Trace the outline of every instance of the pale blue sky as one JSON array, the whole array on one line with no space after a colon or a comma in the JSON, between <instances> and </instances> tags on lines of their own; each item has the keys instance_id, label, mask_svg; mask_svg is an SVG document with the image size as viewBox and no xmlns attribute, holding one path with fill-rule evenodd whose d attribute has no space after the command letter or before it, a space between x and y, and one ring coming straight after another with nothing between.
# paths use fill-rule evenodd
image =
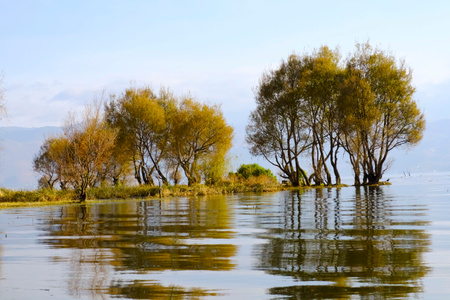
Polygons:
<instances>
[{"instance_id":1,"label":"pale blue sky","mask_svg":"<svg viewBox=\"0 0 450 300\"><path fill-rule=\"evenodd\" d=\"M3 72L9 120L3 120L0 125L33 127L49 125L60 125L69 110L78 110L92 100L96 91L121 92L132 81L138 85L151 83L157 90L161 84L173 89L177 94L190 92L203 102L221 103L225 115L242 140L249 113L255 107L252 91L263 71L275 67L292 52L308 52L323 45L334 47L339 46L344 56L353 49L355 42L369 41L374 45L391 50L396 57L403 58L412 69L417 92L416 97L429 121L450 118L450 107L447 96L450 85L450 2L446 1L199 1L82 1L0 0L0 68Z\"/></svg>"}]
</instances>

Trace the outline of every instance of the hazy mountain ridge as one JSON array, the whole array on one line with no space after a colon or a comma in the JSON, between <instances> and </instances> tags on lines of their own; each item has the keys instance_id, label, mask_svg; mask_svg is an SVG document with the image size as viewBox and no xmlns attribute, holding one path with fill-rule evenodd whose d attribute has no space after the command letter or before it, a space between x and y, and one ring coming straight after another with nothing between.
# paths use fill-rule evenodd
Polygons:
<instances>
[{"instance_id":1,"label":"hazy mountain ridge","mask_svg":"<svg viewBox=\"0 0 450 300\"><path fill-rule=\"evenodd\" d=\"M15 127L0 127L0 187L4 187L18 189L31 189L36 188L37 184L38 175L33 172L32 165L33 157L38 153L39 149L46 137L61 132L61 127L46 127L31 128Z\"/></svg>"},{"instance_id":2,"label":"hazy mountain ridge","mask_svg":"<svg viewBox=\"0 0 450 300\"><path fill-rule=\"evenodd\" d=\"M389 172L391 173L410 172L418 173L439 172L445 172L450 171L450 119L447 119L428 123L422 141L415 147L411 149L400 149L393 152L395 160Z\"/></svg>"},{"instance_id":3,"label":"hazy mountain ridge","mask_svg":"<svg viewBox=\"0 0 450 300\"><path fill-rule=\"evenodd\" d=\"M32 162L34 155L36 155L45 138L61 132L61 127L47 127L30 128L16 127L0 127L0 187L4 187L18 189L31 189L36 188L38 176L32 169ZM407 172L414 173L445 172L450 171L450 119L428 123L423 139L419 145L409 150L405 149L396 150L391 153L394 158L394 162L387 174L391 174ZM250 163L255 162L267 167L271 166L260 159L253 158L248 152L248 148L245 144L245 133L241 134L236 134L235 142L230 154L235 157L233 165L235 167L243 163ZM272 171L278 173L276 169ZM347 160L343 159L341 163Z\"/></svg>"}]
</instances>

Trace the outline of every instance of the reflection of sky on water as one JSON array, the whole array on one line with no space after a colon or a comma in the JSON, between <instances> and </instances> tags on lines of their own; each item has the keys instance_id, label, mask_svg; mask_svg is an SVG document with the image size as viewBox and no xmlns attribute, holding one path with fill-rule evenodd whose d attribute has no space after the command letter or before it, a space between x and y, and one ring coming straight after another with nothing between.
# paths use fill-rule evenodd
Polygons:
<instances>
[{"instance_id":1,"label":"reflection of sky on water","mask_svg":"<svg viewBox=\"0 0 450 300\"><path fill-rule=\"evenodd\" d=\"M171 294L182 298L203 297L243 299L255 298L260 299L311 293L318 299L332 293L340 293L344 299L357 295L389 295L390 291L364 275L365 254L363 239L365 233L371 233L372 253L380 260L374 274L390 282L386 272L393 261L401 271L407 267L408 257L412 258L411 274L405 273L391 284L398 287L403 296L417 296L433 299L444 298L450 289L447 283L450 278L450 223L447 218L450 208L449 177L429 176L425 178L411 176L411 184L404 184L405 177L392 178L393 185L383 187L372 195L383 197L372 203L355 202L355 187L339 189L308 190L298 196L290 197L288 192L261 195L244 195L192 200L136 201L89 205L82 211L75 206L0 210L0 299L23 298L45 299L52 296L56 299L86 298L91 299L105 299L115 295L132 297L148 293ZM351 253L348 245L355 245L362 266L352 266L356 261L341 255ZM383 253L389 253L393 242L398 255L405 253L412 256L385 257ZM340 247L341 254L335 257L333 247ZM297 250L300 245L304 256L298 256ZM299 265L295 265L297 259L303 259ZM407 283L402 281L413 275ZM366 218L369 211L374 216Z\"/></svg>"}]
</instances>

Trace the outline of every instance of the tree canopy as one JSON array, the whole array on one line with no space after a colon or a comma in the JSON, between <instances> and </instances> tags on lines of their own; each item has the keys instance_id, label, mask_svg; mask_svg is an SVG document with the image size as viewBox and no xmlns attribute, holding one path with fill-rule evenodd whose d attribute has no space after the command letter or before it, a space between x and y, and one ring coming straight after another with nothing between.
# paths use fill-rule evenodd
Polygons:
<instances>
[{"instance_id":1,"label":"tree canopy","mask_svg":"<svg viewBox=\"0 0 450 300\"><path fill-rule=\"evenodd\" d=\"M182 179L181 170L190 185L201 183L212 184L220 181L227 172L227 154L231 146L233 135L233 128L228 125L219 106L203 104L189 96L176 97L167 89L161 89L158 95L149 87L138 88L130 87L119 96L111 95L110 99L105 103L103 112L99 103L87 106L80 121L73 115L69 115L63 127L62 135L47 138L34 158L33 165L34 170L41 174L40 186L52 188L58 183L61 189L74 188L80 201L86 199L86 188L107 184L117 185L128 180L129 176L132 172L138 184L155 185L156 181L165 185L171 179L175 185Z\"/></svg>"},{"instance_id":2,"label":"tree canopy","mask_svg":"<svg viewBox=\"0 0 450 300\"><path fill-rule=\"evenodd\" d=\"M112 158L115 140L117 135L115 131L107 127L102 118L99 105L94 104L86 106L80 120L74 114L69 114L63 127L63 133L56 137L48 138L41 147L40 152L34 157L34 170L44 175L41 179L41 183L45 183L45 186L52 188L56 181L60 181L60 187L65 189L70 187L74 189L79 200L85 201L87 188L99 185L106 180L107 175L113 162Z\"/></svg>"},{"instance_id":3,"label":"tree canopy","mask_svg":"<svg viewBox=\"0 0 450 300\"><path fill-rule=\"evenodd\" d=\"M128 156L134 167L134 175L139 184L154 184L155 180L160 180L164 185L171 177L175 184L180 180L180 171L182 170L190 185L201 182L203 176L205 182L215 182L223 176L226 171L223 167L226 155L231 146L233 135L233 128L227 124L219 106L203 104L189 96L176 97L167 89L161 89L159 95L153 92L150 87L138 89L134 88L127 89L123 95L117 98L113 97L110 102L105 105L106 120L111 127L119 130L119 136L117 142L118 148L128 152Z\"/></svg>"},{"instance_id":4,"label":"tree canopy","mask_svg":"<svg viewBox=\"0 0 450 300\"><path fill-rule=\"evenodd\" d=\"M270 169L266 169L257 164L242 164L238 169L237 174L241 176L246 179L250 178L252 176L259 176L264 175L272 178L276 178Z\"/></svg>"},{"instance_id":5,"label":"tree canopy","mask_svg":"<svg viewBox=\"0 0 450 300\"><path fill-rule=\"evenodd\" d=\"M363 175L362 184L378 183L389 164L388 155L391 150L404 145L413 146L420 141L425 125L424 117L415 103L411 72L403 60L397 61L391 54L366 44L356 44L356 51L342 63L339 50L332 50L325 46L310 54L298 55L293 54L277 68L264 73L255 91L256 109L251 113L247 131L247 142L251 145L251 154L263 157L279 169L282 177L289 180L294 187L300 184L332 184L331 168L334 175L336 184L340 184L340 176L337 164L339 150L343 149L347 153L355 175L355 184L361 184L360 176ZM312 173L307 177L301 157L309 157Z\"/></svg>"},{"instance_id":6,"label":"tree canopy","mask_svg":"<svg viewBox=\"0 0 450 300\"><path fill-rule=\"evenodd\" d=\"M172 118L172 126L170 148L170 154L183 170L190 186L201 181L200 168L203 164L203 166L219 164L225 160L225 156L232 144L233 130L226 122L219 107L199 103L190 98L184 98L180 103ZM217 174L210 173L210 177L215 177ZM208 178L214 181L214 178Z\"/></svg>"}]
</instances>

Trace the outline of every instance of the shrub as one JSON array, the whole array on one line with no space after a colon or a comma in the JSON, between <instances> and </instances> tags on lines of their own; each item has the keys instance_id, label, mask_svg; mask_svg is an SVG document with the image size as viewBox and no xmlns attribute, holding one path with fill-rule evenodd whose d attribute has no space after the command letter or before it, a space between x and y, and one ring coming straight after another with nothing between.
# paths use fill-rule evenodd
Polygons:
<instances>
[{"instance_id":1,"label":"shrub","mask_svg":"<svg viewBox=\"0 0 450 300\"><path fill-rule=\"evenodd\" d=\"M276 178L273 174L270 169L265 169L257 164L245 164L241 165L237 172L238 177L239 175L246 179L248 179L253 176L256 177L263 175L270 177L276 180Z\"/></svg>"}]
</instances>

